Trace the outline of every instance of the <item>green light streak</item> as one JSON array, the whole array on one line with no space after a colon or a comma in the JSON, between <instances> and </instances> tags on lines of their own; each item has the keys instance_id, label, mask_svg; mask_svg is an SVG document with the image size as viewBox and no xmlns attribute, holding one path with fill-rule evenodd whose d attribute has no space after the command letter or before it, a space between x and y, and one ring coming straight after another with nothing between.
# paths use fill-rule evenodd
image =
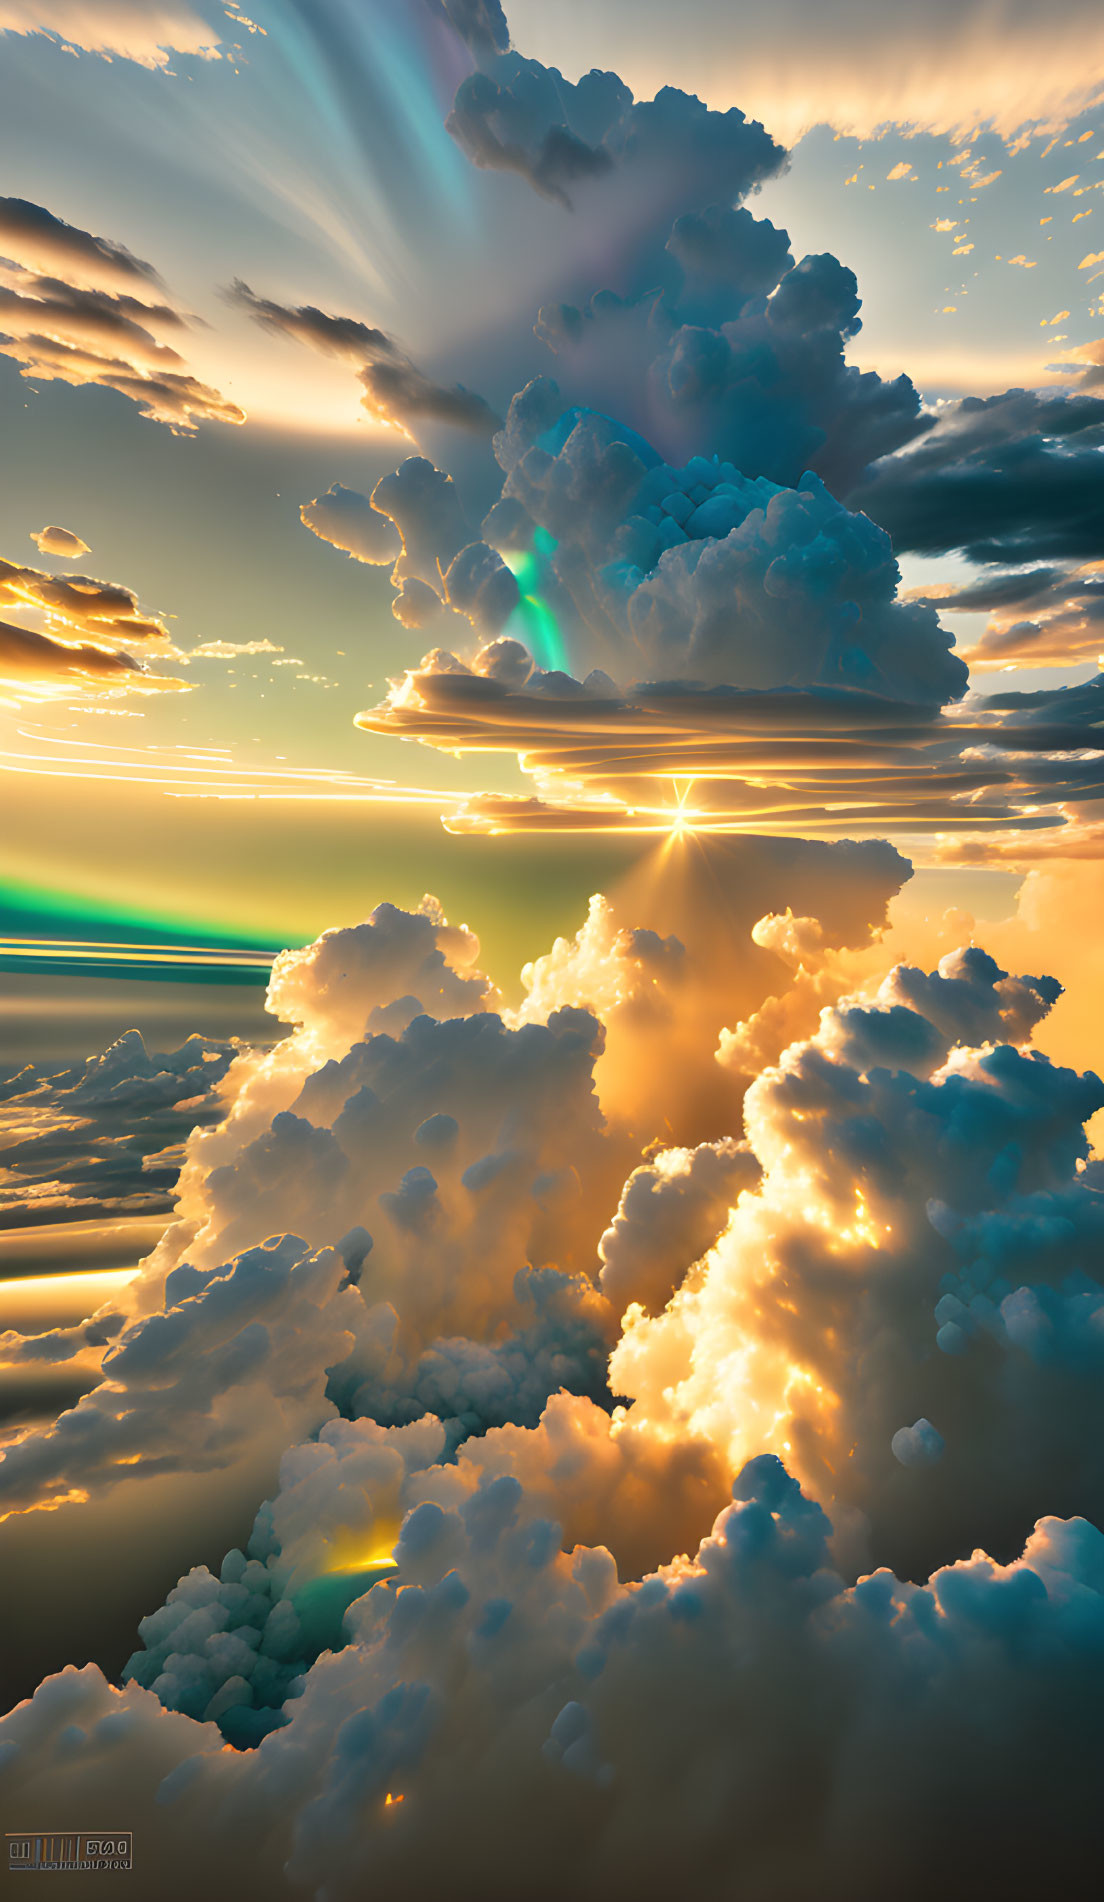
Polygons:
<instances>
[{"instance_id":1,"label":"green light streak","mask_svg":"<svg viewBox=\"0 0 1104 1902\"><path fill-rule=\"evenodd\" d=\"M271 952L273 946L241 933L207 926L183 914L157 908L146 910L113 899L60 890L13 877L0 879L0 918L5 939L72 939L77 945L95 942L119 945L133 944L138 952L144 947L196 945L231 952ZM281 942L305 942L282 937Z\"/></svg>"},{"instance_id":2,"label":"green light streak","mask_svg":"<svg viewBox=\"0 0 1104 1902\"><path fill-rule=\"evenodd\" d=\"M558 544L546 531L538 527L534 535L535 552L508 552L503 558L518 582L521 599L504 632L523 641L540 667L547 670L570 671L565 638L555 613L541 590L548 557Z\"/></svg>"}]
</instances>

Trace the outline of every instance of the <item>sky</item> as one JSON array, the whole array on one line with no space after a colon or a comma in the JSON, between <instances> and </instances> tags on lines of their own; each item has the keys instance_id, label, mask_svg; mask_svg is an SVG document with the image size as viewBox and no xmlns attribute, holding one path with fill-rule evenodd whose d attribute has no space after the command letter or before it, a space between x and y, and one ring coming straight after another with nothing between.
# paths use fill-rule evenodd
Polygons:
<instances>
[{"instance_id":1,"label":"sky","mask_svg":"<svg viewBox=\"0 0 1104 1902\"><path fill-rule=\"evenodd\" d=\"M303 529L298 510L336 482L367 496L408 440L365 413L350 364L259 324L225 292L237 279L274 301L346 315L395 335L424 370L481 390L502 411L518 374L552 367L548 352L523 343L536 306L593 273L577 216L499 171L474 168L443 125L466 55L413 7L277 5L248 23L220 7L168 9L155 26L145 8L17 6L4 11L4 190L146 261L165 286L186 370L245 420L152 418L100 370L64 380L9 344L0 367L4 423L3 557L34 566L33 534L55 522L88 545L78 568L129 590L167 632L147 647L149 670L183 682L186 691L23 692L5 717L4 752L21 818L5 849L5 872L80 896L83 870L109 912L143 889L166 911L176 873L151 846L167 816L157 782L171 766L209 793L208 756L245 791L287 792L254 818L247 851L273 868L264 900L233 850L204 852L213 814L205 800L190 804L183 830L206 865L206 893L186 885L186 916L267 942L316 930L344 913L350 885L327 798L366 802L356 819L373 866L394 820L378 782L423 815L428 886L440 813L467 791L522 792L526 778L508 753L463 762L354 729L351 717L413 659L410 633L391 618L386 572L346 557ZM977 25L933 10L922 29L881 8L874 31L863 6L834 8L830 49L808 34L799 60L781 21L749 47L741 24L741 99L734 69L723 9L693 8L674 64L661 10L637 7L627 57L620 9L523 8L513 25L517 43L574 78L595 63L619 67L642 94L673 78L720 110L737 103L793 144L788 162L754 189L754 211L790 231L794 251L830 251L857 272L863 315L848 360L892 378L906 371L929 407L1018 386L1067 388L1100 327L1092 239L1104 137L1086 80L1095 15L1073 9L1046 38L1027 9L1008 8L1000 63L976 55ZM907 586L955 586L970 570L956 549L900 551ZM75 773L101 842L66 848L67 777L59 809L43 776ZM110 784L124 783L144 838L120 853ZM289 829L310 839L289 881L279 876ZM1050 667L1037 685L1085 678L1094 661ZM430 427L428 445L464 459L471 445ZM948 611L943 619L965 645L978 619ZM43 610L21 604L18 624L45 628ZM73 558L46 553L46 573L74 572ZM851 76L840 104L839 62Z\"/></svg>"},{"instance_id":2,"label":"sky","mask_svg":"<svg viewBox=\"0 0 1104 1902\"><path fill-rule=\"evenodd\" d=\"M588 0L0 0L0 1566L20 1581L3 1660L0 1771L16 1866L47 1854L37 1824L116 1819L134 1830L136 1896L250 1888L350 1902L371 1884L506 1898L737 1891L752 1902L1071 1884L1092 1846L1104 1605L1101 1327L1104 485L1104 23L1090 5L692 1Z\"/></svg>"}]
</instances>

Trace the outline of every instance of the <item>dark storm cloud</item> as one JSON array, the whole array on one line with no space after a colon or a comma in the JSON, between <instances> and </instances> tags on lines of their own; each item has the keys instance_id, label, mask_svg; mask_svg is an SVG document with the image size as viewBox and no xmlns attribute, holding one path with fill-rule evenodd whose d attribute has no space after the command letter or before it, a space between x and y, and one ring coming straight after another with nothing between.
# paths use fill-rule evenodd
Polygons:
<instances>
[{"instance_id":1,"label":"dark storm cloud","mask_svg":"<svg viewBox=\"0 0 1104 1902\"><path fill-rule=\"evenodd\" d=\"M887 529L899 549L934 555L959 547L975 562L1032 564L1091 560L1104 554L1104 399L1085 393L1067 395L1014 390L989 398L966 398L938 418L922 442L899 455L883 460L848 491L850 504L868 512Z\"/></svg>"},{"instance_id":2,"label":"dark storm cloud","mask_svg":"<svg viewBox=\"0 0 1104 1902\"><path fill-rule=\"evenodd\" d=\"M300 520L319 538L362 562L375 565L391 565L400 553L401 542L397 529L387 516L373 508L369 498L336 482L324 494L300 507Z\"/></svg>"},{"instance_id":3,"label":"dark storm cloud","mask_svg":"<svg viewBox=\"0 0 1104 1902\"><path fill-rule=\"evenodd\" d=\"M396 425L415 438L425 425L445 424L489 439L501 425L501 421L483 397L459 384L449 387L437 383L412 364L377 363L365 367L359 374L366 393L362 402L371 415Z\"/></svg>"},{"instance_id":4,"label":"dark storm cloud","mask_svg":"<svg viewBox=\"0 0 1104 1902\"><path fill-rule=\"evenodd\" d=\"M510 35L508 23L499 0L427 0L430 5L445 16L454 29L477 55L505 52L510 46Z\"/></svg>"}]
</instances>

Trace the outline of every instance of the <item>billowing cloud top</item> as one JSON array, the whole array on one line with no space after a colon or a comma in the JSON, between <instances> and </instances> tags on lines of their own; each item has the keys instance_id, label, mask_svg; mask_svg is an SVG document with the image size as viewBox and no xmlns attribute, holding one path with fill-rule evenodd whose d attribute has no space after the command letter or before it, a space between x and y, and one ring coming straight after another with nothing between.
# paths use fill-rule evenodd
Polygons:
<instances>
[{"instance_id":1,"label":"billowing cloud top","mask_svg":"<svg viewBox=\"0 0 1104 1902\"><path fill-rule=\"evenodd\" d=\"M121 1485L156 1506L157 1488L201 1479L206 1514L233 1491L245 1455L283 1458L245 1546L189 1571L143 1622L119 1690L94 1666L61 1672L0 1723L9 1800L30 1808L48 1791L77 1808L125 1776L134 1828L147 1829L187 1887L205 1858L351 1899L371 1872L416 1890L439 1878L460 1822L481 1893L505 1898L538 1830L550 1844L535 1893L551 1897L569 1879L595 1899L629 1871L641 1894L733 1861L761 1894L799 1897L818 1883L871 1899L931 1860L930 1809L949 1767L973 1793L961 1841L1012 1887L1033 1854L1040 1805L1054 1826L1045 1866L1077 1868L1088 1848L1080 1771L1099 1705L1100 1533L1082 1516L1102 1511L1099 1209L1082 1124L1104 1101L1101 1079L1054 1066L1029 1046L1061 987L1045 976L1014 977L974 944L926 969L903 964L832 1006L748 1090L744 1142L729 1128L688 1147L654 1146L617 1186L629 1148L597 1018L579 1000L598 996L621 1061L683 983L689 951L646 927L616 929L598 900L585 931L528 972L529 1005L506 1021L476 963L476 942L428 901L413 915L388 906L278 966L270 1000L297 1028L269 1053L242 1053L219 1084L225 1119L191 1137L179 1220L129 1291L82 1327L3 1341L10 1366L102 1354L102 1380L53 1425L29 1425L0 1455L3 1509L116 1514ZM89 1107L136 1088L170 1100L169 1076L113 1060L75 1086ZM756 926L761 950L815 962L827 933L792 912ZM1041 1703L1061 1720L1024 1756ZM1031 1812L1030 1836L1008 1825L1009 1792ZM783 1859L771 1818L796 1812ZM258 1239L289 1217L301 1233Z\"/></svg>"}]
</instances>

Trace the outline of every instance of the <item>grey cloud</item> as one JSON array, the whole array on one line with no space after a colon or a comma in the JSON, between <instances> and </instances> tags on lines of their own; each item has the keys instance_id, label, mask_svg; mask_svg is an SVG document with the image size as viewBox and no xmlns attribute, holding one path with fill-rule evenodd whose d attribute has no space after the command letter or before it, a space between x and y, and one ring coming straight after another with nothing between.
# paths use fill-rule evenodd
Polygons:
<instances>
[{"instance_id":1,"label":"grey cloud","mask_svg":"<svg viewBox=\"0 0 1104 1902\"><path fill-rule=\"evenodd\" d=\"M227 293L228 301L246 310L263 327L354 363L364 391L363 406L377 419L393 423L414 437L425 424L442 424L490 437L501 422L482 397L458 384L449 387L435 381L408 359L393 339L378 329L351 318L329 315L312 306L290 307L256 296L245 282L237 279Z\"/></svg>"},{"instance_id":2,"label":"grey cloud","mask_svg":"<svg viewBox=\"0 0 1104 1902\"><path fill-rule=\"evenodd\" d=\"M134 1030L80 1066L53 1074L30 1065L5 1088L0 1106L0 1146L8 1179L0 1192L0 1225L14 1226L27 1221L83 1220L123 1213L170 1213L179 1164L177 1148L195 1127L215 1123L223 1112L216 1089L235 1054L235 1046L195 1035L173 1053L149 1053L140 1034Z\"/></svg>"},{"instance_id":3,"label":"grey cloud","mask_svg":"<svg viewBox=\"0 0 1104 1902\"><path fill-rule=\"evenodd\" d=\"M1100 523L1104 513L1104 486L1100 450L1104 437L1104 401L1087 393L1064 395L1013 390L991 398L965 398L942 417L919 445L880 463L850 493L851 502L867 510L888 529L898 547L931 554L961 547L971 559L985 563L1038 563L1091 559L1102 554Z\"/></svg>"},{"instance_id":4,"label":"grey cloud","mask_svg":"<svg viewBox=\"0 0 1104 1902\"><path fill-rule=\"evenodd\" d=\"M162 283L153 266L134 256L123 244L93 235L67 223L37 204L21 198L0 198L0 252L34 271L50 273L59 267L70 282L108 291L139 285L143 292Z\"/></svg>"}]
</instances>

